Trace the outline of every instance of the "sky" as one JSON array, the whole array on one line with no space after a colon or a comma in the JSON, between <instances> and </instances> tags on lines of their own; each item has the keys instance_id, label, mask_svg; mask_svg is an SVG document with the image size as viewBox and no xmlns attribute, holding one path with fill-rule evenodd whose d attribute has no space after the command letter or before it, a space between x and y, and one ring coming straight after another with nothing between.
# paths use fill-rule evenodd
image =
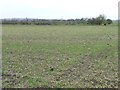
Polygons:
<instances>
[{"instance_id":1,"label":"sky","mask_svg":"<svg viewBox=\"0 0 120 90\"><path fill-rule=\"evenodd\" d=\"M113 20L119 19L118 18L118 4L119 0L1 0L0 3L0 18L31 18L48 19L69 19L84 18L89 18L96 17L100 14L103 14L107 17L105 18L109 18Z\"/></svg>"}]
</instances>

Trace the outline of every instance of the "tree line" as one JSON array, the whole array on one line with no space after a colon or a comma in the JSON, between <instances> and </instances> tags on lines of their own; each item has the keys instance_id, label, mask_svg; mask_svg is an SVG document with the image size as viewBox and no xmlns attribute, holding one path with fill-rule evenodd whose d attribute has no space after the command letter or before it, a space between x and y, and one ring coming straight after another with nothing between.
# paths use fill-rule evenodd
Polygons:
<instances>
[{"instance_id":1,"label":"tree line","mask_svg":"<svg viewBox=\"0 0 120 90\"><path fill-rule=\"evenodd\" d=\"M103 25L112 24L112 20L110 19L106 19L104 15L99 15L98 17L94 18L88 18L74 19L66 19L68 20L60 19L27 19L29 18L19 19L16 18L12 19L1 19L3 25L4 24L14 24L29 25L33 25L31 24L38 25L81 25L79 24L88 25Z\"/></svg>"}]
</instances>

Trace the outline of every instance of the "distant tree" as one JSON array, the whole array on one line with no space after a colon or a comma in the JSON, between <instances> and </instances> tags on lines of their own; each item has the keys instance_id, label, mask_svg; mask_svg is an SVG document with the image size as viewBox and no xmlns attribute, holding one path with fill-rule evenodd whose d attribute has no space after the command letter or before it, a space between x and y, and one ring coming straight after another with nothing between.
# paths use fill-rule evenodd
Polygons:
<instances>
[{"instance_id":1,"label":"distant tree","mask_svg":"<svg viewBox=\"0 0 120 90\"><path fill-rule=\"evenodd\" d=\"M105 23L106 19L105 15L99 15L96 19L96 24L101 25Z\"/></svg>"},{"instance_id":2,"label":"distant tree","mask_svg":"<svg viewBox=\"0 0 120 90\"><path fill-rule=\"evenodd\" d=\"M93 21L90 19L88 19L87 24L93 24L91 22Z\"/></svg>"},{"instance_id":3,"label":"distant tree","mask_svg":"<svg viewBox=\"0 0 120 90\"><path fill-rule=\"evenodd\" d=\"M93 17L91 23L95 25L96 23L96 19L94 18Z\"/></svg>"},{"instance_id":4,"label":"distant tree","mask_svg":"<svg viewBox=\"0 0 120 90\"><path fill-rule=\"evenodd\" d=\"M97 18L90 18L87 20L87 24L96 25L98 23L96 19Z\"/></svg>"},{"instance_id":5,"label":"distant tree","mask_svg":"<svg viewBox=\"0 0 120 90\"><path fill-rule=\"evenodd\" d=\"M107 24L112 24L112 20L110 19L108 19L106 20Z\"/></svg>"},{"instance_id":6,"label":"distant tree","mask_svg":"<svg viewBox=\"0 0 120 90\"><path fill-rule=\"evenodd\" d=\"M26 17L27 18L21 19L14 18L12 19L2 19L2 24L14 24L15 26L15 24L30 25L34 25L32 24L39 25L88 25L86 24L91 25L105 25L113 23L112 22L112 20L108 19L106 21L106 19L105 15L99 15L98 17L94 18L85 18L77 19L79 18L75 19L66 19L68 20L60 19L30 19Z\"/></svg>"},{"instance_id":7,"label":"distant tree","mask_svg":"<svg viewBox=\"0 0 120 90\"><path fill-rule=\"evenodd\" d=\"M87 24L86 18L81 18L80 21L81 24Z\"/></svg>"}]
</instances>

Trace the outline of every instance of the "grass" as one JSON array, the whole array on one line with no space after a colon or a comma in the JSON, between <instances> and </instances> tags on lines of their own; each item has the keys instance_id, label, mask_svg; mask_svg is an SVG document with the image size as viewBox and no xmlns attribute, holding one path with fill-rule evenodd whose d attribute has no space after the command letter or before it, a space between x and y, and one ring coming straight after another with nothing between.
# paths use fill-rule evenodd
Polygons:
<instances>
[{"instance_id":1,"label":"grass","mask_svg":"<svg viewBox=\"0 0 120 90\"><path fill-rule=\"evenodd\" d=\"M3 66L3 87L6 88L17 88L21 87L26 88L42 87L45 88L49 87L56 88L112 88L117 88L118 86L118 50L118 30L117 26L50 26L20 25L3 25L3 61L2 60Z\"/></svg>"}]
</instances>

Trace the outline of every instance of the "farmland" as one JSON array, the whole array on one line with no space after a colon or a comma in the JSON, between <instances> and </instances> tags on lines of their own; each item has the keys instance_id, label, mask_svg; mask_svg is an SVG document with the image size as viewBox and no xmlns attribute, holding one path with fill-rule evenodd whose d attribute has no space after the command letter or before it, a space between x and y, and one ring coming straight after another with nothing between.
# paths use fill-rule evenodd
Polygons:
<instances>
[{"instance_id":1,"label":"farmland","mask_svg":"<svg viewBox=\"0 0 120 90\"><path fill-rule=\"evenodd\" d=\"M2 55L3 61L2 59L3 73L2 77L3 81L3 87L8 88L30 88L41 87L46 88L50 87L55 88L62 88L60 87L69 88L117 88L118 80L118 28L119 27L110 25L106 26L91 26L65 25L49 25L13 25L3 25L2 28L2 44L2 51Z\"/></svg>"}]
</instances>

